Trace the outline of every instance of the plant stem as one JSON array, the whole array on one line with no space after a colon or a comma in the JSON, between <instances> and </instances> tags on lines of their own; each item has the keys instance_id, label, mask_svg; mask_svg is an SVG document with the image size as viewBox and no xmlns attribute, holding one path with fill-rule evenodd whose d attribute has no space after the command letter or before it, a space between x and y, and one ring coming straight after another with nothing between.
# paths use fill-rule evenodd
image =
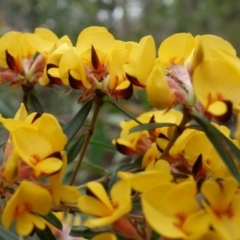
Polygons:
<instances>
[{"instance_id":1,"label":"plant stem","mask_svg":"<svg viewBox=\"0 0 240 240\"><path fill-rule=\"evenodd\" d=\"M116 108L122 112L130 118L136 122L140 125L143 123L141 122L137 119L128 113L116 104L108 100L107 100L105 101L104 102L104 103L108 103L112 105Z\"/></svg>"},{"instance_id":2,"label":"plant stem","mask_svg":"<svg viewBox=\"0 0 240 240\"><path fill-rule=\"evenodd\" d=\"M172 137L169 142L167 146L162 153L160 157L160 159L164 159L168 154L170 150L180 135L181 135L185 128L185 126L192 118L189 114L186 108L185 110L184 108L183 113L183 117L179 125L176 127Z\"/></svg>"},{"instance_id":3,"label":"plant stem","mask_svg":"<svg viewBox=\"0 0 240 240\"><path fill-rule=\"evenodd\" d=\"M96 95L94 100L95 106L94 105L94 110L90 125L88 131L87 131L85 140L80 152L79 158L77 164L70 181L69 185L73 185L74 182L79 169L83 160L83 158L87 149L89 143L92 135L93 135L94 129L99 112L101 107L102 107L103 103L103 97L100 97Z\"/></svg>"}]
</instances>

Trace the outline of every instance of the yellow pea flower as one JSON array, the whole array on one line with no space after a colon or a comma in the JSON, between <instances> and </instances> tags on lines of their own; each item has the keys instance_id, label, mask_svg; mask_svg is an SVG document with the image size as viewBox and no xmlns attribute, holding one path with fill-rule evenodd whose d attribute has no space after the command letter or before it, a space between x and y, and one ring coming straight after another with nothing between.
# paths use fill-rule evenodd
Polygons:
<instances>
[{"instance_id":1,"label":"yellow pea flower","mask_svg":"<svg viewBox=\"0 0 240 240\"><path fill-rule=\"evenodd\" d=\"M35 130L30 128L23 127L17 129L12 132L12 137L14 148L14 152L15 150L17 154L13 157L19 157L28 165L33 168L36 176L43 174L49 175L55 173L61 169L62 165L62 157L59 151L55 148L51 142L47 137Z\"/></svg>"},{"instance_id":2,"label":"yellow pea flower","mask_svg":"<svg viewBox=\"0 0 240 240\"><path fill-rule=\"evenodd\" d=\"M239 105L240 102L238 92L235 90L240 88L240 79L239 81L240 74L239 70L235 66L228 62L223 60L217 59L210 59L201 63L197 68L194 73L193 78L193 84L196 95L203 107L207 115L209 115L223 121L229 119L231 115L234 105Z\"/></svg>"},{"instance_id":3,"label":"yellow pea flower","mask_svg":"<svg viewBox=\"0 0 240 240\"><path fill-rule=\"evenodd\" d=\"M123 65L125 73L126 71L127 77L131 82L133 84L140 87L145 87L148 76L152 70L153 67L155 62L156 54L155 42L152 36L144 36L140 41L138 45L134 45L131 51L128 62Z\"/></svg>"},{"instance_id":4,"label":"yellow pea flower","mask_svg":"<svg viewBox=\"0 0 240 240\"><path fill-rule=\"evenodd\" d=\"M211 180L208 180L204 182L201 188L201 192L206 200L202 203L207 212L209 216L210 222L215 231L222 235L226 239L239 239L240 237L239 220L240 222L240 196L237 181L233 177L229 177L223 181L219 180L215 181Z\"/></svg>"},{"instance_id":5,"label":"yellow pea flower","mask_svg":"<svg viewBox=\"0 0 240 240\"><path fill-rule=\"evenodd\" d=\"M195 182L191 180L188 180L178 184L172 183L166 183L160 184L149 189L142 194L142 200L143 212L149 225L157 232L162 236L167 238L174 239L198 239L208 231L209 225L208 217L204 210L200 210L200 208L196 198L196 189Z\"/></svg>"},{"instance_id":6,"label":"yellow pea flower","mask_svg":"<svg viewBox=\"0 0 240 240\"><path fill-rule=\"evenodd\" d=\"M28 39L26 34L12 31L7 33L0 38L0 83L9 82L11 87L17 87L21 85L25 85L29 88L32 88L39 78L43 71L44 61L43 57L39 56L35 60L34 57L37 51L31 44Z\"/></svg>"},{"instance_id":7,"label":"yellow pea flower","mask_svg":"<svg viewBox=\"0 0 240 240\"><path fill-rule=\"evenodd\" d=\"M190 55L192 52L194 48L194 37L189 33L177 33L165 39L161 44L158 50L159 60L163 66L169 68L174 64L184 64L184 63Z\"/></svg>"},{"instance_id":8,"label":"yellow pea flower","mask_svg":"<svg viewBox=\"0 0 240 240\"><path fill-rule=\"evenodd\" d=\"M39 83L44 86L50 86L54 84L62 85L65 81L66 81L64 77L62 79L59 70L59 66L61 58L65 52L72 48L72 45L71 41L68 36L63 36L63 37L56 41L55 45L50 49L48 54L47 57L45 67L43 73L43 74L39 80Z\"/></svg>"},{"instance_id":9,"label":"yellow pea flower","mask_svg":"<svg viewBox=\"0 0 240 240\"><path fill-rule=\"evenodd\" d=\"M174 93L170 88L167 82L165 74L163 68L157 65L155 65L147 80L146 89L147 94L150 101L153 106L160 110L170 108L176 104L176 97Z\"/></svg>"},{"instance_id":10,"label":"yellow pea flower","mask_svg":"<svg viewBox=\"0 0 240 240\"><path fill-rule=\"evenodd\" d=\"M81 196L78 201L78 207L82 212L91 215L96 216L99 218L89 219L88 224L92 227L101 227L106 226L112 224L121 218L130 211L132 207L130 193L131 195L131 189L129 181L120 181L112 186L110 193L111 202L105 190L101 184L96 182L91 182L87 183L87 195Z\"/></svg>"},{"instance_id":11,"label":"yellow pea flower","mask_svg":"<svg viewBox=\"0 0 240 240\"><path fill-rule=\"evenodd\" d=\"M37 185L27 181L23 181L10 199L4 208L2 215L2 223L5 229L9 229L12 221L15 220L16 224L16 231L19 235L26 236L32 232L35 227L41 230L45 229L45 222L40 216L33 214L36 213L42 215L46 215L50 210L52 201L49 192L41 187Z\"/></svg>"},{"instance_id":12,"label":"yellow pea flower","mask_svg":"<svg viewBox=\"0 0 240 240\"><path fill-rule=\"evenodd\" d=\"M164 160L158 160L156 163L153 161L148 165L145 171L138 173L135 174L127 172L123 172L119 171L118 174L119 177L124 180L128 180L130 183L132 188L137 191L140 192L144 192L150 188L155 187L153 186L158 185L161 183L169 183L172 179L171 170L170 166L168 162Z\"/></svg>"},{"instance_id":13,"label":"yellow pea flower","mask_svg":"<svg viewBox=\"0 0 240 240\"><path fill-rule=\"evenodd\" d=\"M33 168L37 176L46 170L53 173L59 170L62 165L62 152L67 141L67 137L63 132L59 123L54 116L44 113L41 117L38 113L27 114L25 107L22 105L16 114L14 119L6 119L1 116L1 121L6 129L10 131L10 135L4 156L4 161L6 164L3 175L6 180L13 183L17 178L24 179L28 179L32 175L31 170ZM51 165L49 161L38 165L41 158L45 159L48 155L50 160L57 163L50 168L51 169L40 170L41 166L48 163ZM38 154L38 147L45 147L46 152ZM33 138L34 145L28 143ZM29 139L26 138L22 133L28 135ZM34 144L40 144L42 141L43 145L39 146ZM27 147L24 150L20 147ZM51 158L51 154L54 154L53 158ZM29 152L26 154L25 150ZM46 172L45 172L45 174L51 174ZM28 154L32 155L27 157Z\"/></svg>"},{"instance_id":14,"label":"yellow pea flower","mask_svg":"<svg viewBox=\"0 0 240 240\"><path fill-rule=\"evenodd\" d=\"M147 130L130 133L130 130L134 127L140 125L136 121L132 120L128 121L122 121L120 124L122 130L119 137L112 142L115 143L118 150L122 153L128 155L132 155L134 154L139 155L148 154L144 158L143 166L145 167L151 160L155 160L151 156L158 156L157 151L155 143L157 137L162 134L166 136L170 136L169 135L171 131L171 127L166 127L158 128L151 130L152 136ZM136 119L144 124L145 123L174 123L179 124L182 117L182 113L174 110L171 110L167 112L161 111L150 111L142 114ZM158 159L159 157L155 158ZM156 136L156 138L153 137Z\"/></svg>"}]
</instances>

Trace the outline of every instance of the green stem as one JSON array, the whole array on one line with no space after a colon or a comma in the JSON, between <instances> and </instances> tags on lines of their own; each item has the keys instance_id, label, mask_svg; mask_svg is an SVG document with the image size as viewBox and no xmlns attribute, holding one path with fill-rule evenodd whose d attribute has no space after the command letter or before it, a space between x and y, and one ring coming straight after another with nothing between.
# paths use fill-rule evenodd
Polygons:
<instances>
[{"instance_id":1,"label":"green stem","mask_svg":"<svg viewBox=\"0 0 240 240\"><path fill-rule=\"evenodd\" d=\"M96 172L102 172L103 174L101 175L109 174L108 171L102 168L97 165L84 161L81 163L86 166L96 170Z\"/></svg>"},{"instance_id":2,"label":"green stem","mask_svg":"<svg viewBox=\"0 0 240 240\"><path fill-rule=\"evenodd\" d=\"M94 129L97 119L99 112L103 104L103 97L100 97L96 95L94 101L95 99L94 104L95 102L94 110L90 125L88 131L87 131L85 140L80 152L79 158L77 164L70 181L69 185L73 185L74 182L77 174L81 165L84 156L91 138L92 134L93 136Z\"/></svg>"},{"instance_id":3,"label":"green stem","mask_svg":"<svg viewBox=\"0 0 240 240\"><path fill-rule=\"evenodd\" d=\"M128 113L116 104L108 100L107 100L105 101L104 102L104 103L108 103L112 105L116 108L122 112L130 118L136 122L140 125L143 123L141 122L130 114Z\"/></svg>"},{"instance_id":4,"label":"green stem","mask_svg":"<svg viewBox=\"0 0 240 240\"><path fill-rule=\"evenodd\" d=\"M136 122L140 125L144 124L136 118L132 116L132 115L128 113L116 104L108 100L107 100L105 101L104 102L104 103L108 103L112 105L116 108L122 112L130 118ZM151 136L155 139L156 137L150 129L149 131L148 131Z\"/></svg>"},{"instance_id":5,"label":"green stem","mask_svg":"<svg viewBox=\"0 0 240 240\"><path fill-rule=\"evenodd\" d=\"M160 157L160 159L164 159L168 154L170 150L180 135L181 135L185 128L185 126L192 118L189 114L186 108L185 110L184 108L183 113L183 117L179 125L176 127L172 137L169 142L167 146L162 153Z\"/></svg>"}]
</instances>

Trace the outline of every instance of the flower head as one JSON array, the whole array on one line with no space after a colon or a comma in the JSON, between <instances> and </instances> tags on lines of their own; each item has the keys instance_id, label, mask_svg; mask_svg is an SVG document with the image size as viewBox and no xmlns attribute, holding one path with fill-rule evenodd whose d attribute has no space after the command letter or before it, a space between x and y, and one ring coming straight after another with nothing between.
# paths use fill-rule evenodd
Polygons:
<instances>
[{"instance_id":1,"label":"flower head","mask_svg":"<svg viewBox=\"0 0 240 240\"><path fill-rule=\"evenodd\" d=\"M2 223L5 228L9 229L12 221L15 220L16 222L16 230L18 234L25 236L29 235L33 231L34 227L43 230L45 227L45 221L40 217L36 214L42 215L46 215L50 211L52 199L48 191L39 186L27 181L23 181L11 198L7 203L3 211L2 218Z\"/></svg>"}]
</instances>

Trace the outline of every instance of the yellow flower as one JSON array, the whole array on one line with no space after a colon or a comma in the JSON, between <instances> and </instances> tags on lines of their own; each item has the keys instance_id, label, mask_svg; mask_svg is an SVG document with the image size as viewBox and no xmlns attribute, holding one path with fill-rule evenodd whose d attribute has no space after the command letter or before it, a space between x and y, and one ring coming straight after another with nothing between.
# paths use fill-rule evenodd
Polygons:
<instances>
[{"instance_id":1,"label":"yellow flower","mask_svg":"<svg viewBox=\"0 0 240 240\"><path fill-rule=\"evenodd\" d=\"M134 45L131 51L128 62L124 65L124 71L125 71L130 82L135 85L144 88L146 85L146 81L154 65L156 56L156 51L155 44L154 40L152 36L145 36L140 40L139 44Z\"/></svg>"},{"instance_id":2,"label":"yellow flower","mask_svg":"<svg viewBox=\"0 0 240 240\"><path fill-rule=\"evenodd\" d=\"M156 163L153 161L148 165L145 171L138 173L135 174L127 172L123 172L119 171L118 174L119 177L124 180L128 180L130 183L132 188L137 191L140 192L144 192L150 188L155 187L153 186L158 185L161 183L167 183L171 181L173 177L172 178L170 166L168 162L164 160L158 160Z\"/></svg>"},{"instance_id":3,"label":"yellow flower","mask_svg":"<svg viewBox=\"0 0 240 240\"><path fill-rule=\"evenodd\" d=\"M221 121L228 120L231 116L232 110L234 107L234 105L239 105L240 103L238 92L237 93L236 89L240 89L240 73L237 67L226 61L218 59L210 59L201 63L197 68L194 73L193 78L193 82L194 90L206 113L206 114L214 117Z\"/></svg>"},{"instance_id":4,"label":"yellow flower","mask_svg":"<svg viewBox=\"0 0 240 240\"><path fill-rule=\"evenodd\" d=\"M127 181L119 181L112 187L110 192L111 200L109 199L105 190L101 184L96 182L91 182L87 183L87 195L81 196L78 201L78 207L83 213L99 217L100 218L89 219L88 224L92 227L99 227L106 226L112 224L118 220L130 211L132 207L131 202L131 196L130 198L131 190L130 183Z\"/></svg>"},{"instance_id":5,"label":"yellow flower","mask_svg":"<svg viewBox=\"0 0 240 240\"><path fill-rule=\"evenodd\" d=\"M11 87L17 87L21 85L25 86L29 89L33 88L34 85L42 74L44 66L44 58L40 55L35 59L35 55L37 52L30 42L26 34L11 31L2 36L0 40L0 83L9 82Z\"/></svg>"},{"instance_id":6,"label":"yellow flower","mask_svg":"<svg viewBox=\"0 0 240 240\"><path fill-rule=\"evenodd\" d=\"M3 175L9 182L13 182L19 177L23 179L30 177L32 168L36 176L43 174L47 174L47 175L55 173L60 170L62 163L62 152L67 141L66 135L63 132L56 118L49 114L43 114L41 117L38 113L33 113L27 116L26 109L22 106L15 116L15 119L6 119L1 117L1 121L6 129L10 131L9 145L11 149L7 152L5 152L5 157L6 167ZM27 173L26 165L30 167L28 174ZM24 160L25 166L20 162Z\"/></svg>"},{"instance_id":7,"label":"yellow flower","mask_svg":"<svg viewBox=\"0 0 240 240\"><path fill-rule=\"evenodd\" d=\"M198 239L204 234L205 234L209 226L208 218L206 214L202 209L201 211L196 198L196 189L195 182L191 180L187 180L179 184L171 183L166 183L160 184L149 189L143 193L142 198L142 203L144 215L146 219L150 226L162 236L167 238L176 239Z\"/></svg>"},{"instance_id":8,"label":"yellow flower","mask_svg":"<svg viewBox=\"0 0 240 240\"><path fill-rule=\"evenodd\" d=\"M190 55L192 52L194 48L194 37L189 33L179 33L171 36L165 39L161 44L158 50L159 60L163 66L167 67L168 68L172 67L173 64L180 64L178 65L184 64L184 63Z\"/></svg>"},{"instance_id":9,"label":"yellow flower","mask_svg":"<svg viewBox=\"0 0 240 240\"><path fill-rule=\"evenodd\" d=\"M124 63L127 62L130 51L132 47L132 43L127 43L116 40L114 38L104 27L90 27L83 30L78 37L76 47L69 46L68 48L63 48L63 45L59 45L54 52L52 52L47 62L46 70L44 75L45 79L44 85L51 84L57 84L70 86L73 89L81 89L82 93L79 99L79 103L85 101L93 97L96 92L116 98L121 98L128 99L132 96L133 90L133 86L127 78L123 68ZM46 81L46 76L50 80Z\"/></svg>"},{"instance_id":10,"label":"yellow flower","mask_svg":"<svg viewBox=\"0 0 240 240\"><path fill-rule=\"evenodd\" d=\"M68 36L63 36L65 37L60 38L55 44L49 51L47 57L45 66L43 74L39 80L39 83L44 86L50 86L56 84L61 85L66 81L65 79L65 75L62 79L61 75L60 77L59 66L61 58L65 52L72 48L72 44L71 41Z\"/></svg>"},{"instance_id":11,"label":"yellow flower","mask_svg":"<svg viewBox=\"0 0 240 240\"><path fill-rule=\"evenodd\" d=\"M27 181L23 181L17 190L13 195L6 205L3 211L2 216L2 223L5 228L9 229L12 221L15 220L16 222L16 232L21 235L26 236L32 232L35 227L42 230L45 228L45 221L37 215L33 214L36 213L42 215L46 215L50 211L51 205L51 197L48 191L44 189L39 186Z\"/></svg>"},{"instance_id":12,"label":"yellow flower","mask_svg":"<svg viewBox=\"0 0 240 240\"><path fill-rule=\"evenodd\" d=\"M158 148L157 150L155 142L159 135L171 137L172 127L164 127L158 128L151 130L152 135L146 130L135 132L130 133L130 130L134 127L140 125L136 121L132 120L128 121L122 121L120 124L122 130L120 134L120 137L115 140L116 146L119 151L124 154L129 155L134 155L132 154L140 155L144 155L142 166L145 167L153 160L159 159ZM161 111L150 111L142 114L136 119L144 124L149 123L174 123L179 124L181 120L182 116L181 112L175 111L176 110L171 110L167 112Z\"/></svg>"},{"instance_id":13,"label":"yellow flower","mask_svg":"<svg viewBox=\"0 0 240 240\"><path fill-rule=\"evenodd\" d=\"M240 237L239 220L240 222L240 196L238 188L238 183L233 177L229 177L223 181L219 180L215 181L209 180L204 182L201 188L201 191L204 196L206 200L202 203L204 207L209 214L210 222L215 231L222 235L226 239L239 239Z\"/></svg>"}]
</instances>

